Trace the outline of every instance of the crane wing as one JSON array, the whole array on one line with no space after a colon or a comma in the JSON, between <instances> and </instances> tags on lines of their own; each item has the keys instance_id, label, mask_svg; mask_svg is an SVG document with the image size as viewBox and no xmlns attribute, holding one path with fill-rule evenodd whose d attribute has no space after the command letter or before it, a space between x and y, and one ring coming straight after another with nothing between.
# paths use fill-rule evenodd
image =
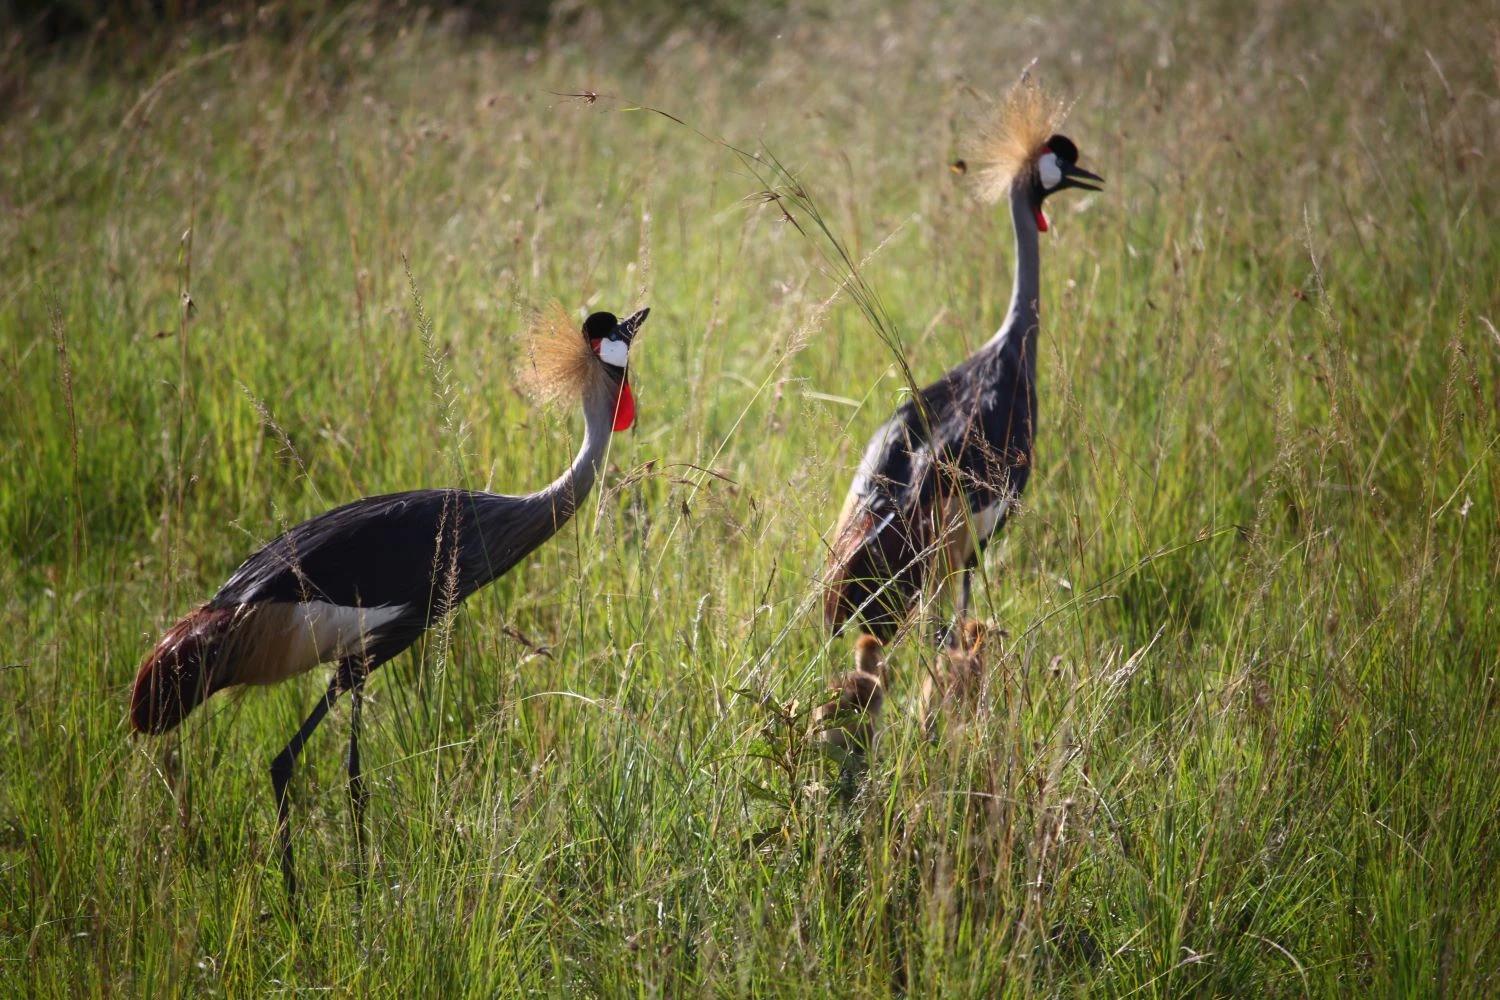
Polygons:
<instances>
[{"instance_id":1,"label":"crane wing","mask_svg":"<svg viewBox=\"0 0 1500 1000\"><path fill-rule=\"evenodd\" d=\"M364 498L301 523L248 557L211 600L182 619L158 643L140 667L132 693L132 720L137 731L165 733L211 693L231 685L273 683L327 661L340 661L338 684L345 689L359 680L347 671L368 671L413 643L428 626L480 587L504 573L554 532L558 514L545 496L515 497L443 488Z\"/></svg>"},{"instance_id":2,"label":"crane wing","mask_svg":"<svg viewBox=\"0 0 1500 1000\"><path fill-rule=\"evenodd\" d=\"M267 602L321 602L343 607L430 606L449 590L458 601L510 567L498 566L487 578L476 564L473 541L479 519L492 520L490 506L522 503L518 498L454 489L429 489L364 498L312 518L285 532L244 561L208 604L211 609Z\"/></svg>"},{"instance_id":3,"label":"crane wing","mask_svg":"<svg viewBox=\"0 0 1500 1000\"><path fill-rule=\"evenodd\" d=\"M888 640L899 625L911 596L920 585L921 559L929 534L923 521L923 497L935 490L932 455L919 410L908 400L873 436L856 472L834 533L827 576L825 618L831 627L840 627L850 618L860 616L873 634Z\"/></svg>"}]
</instances>

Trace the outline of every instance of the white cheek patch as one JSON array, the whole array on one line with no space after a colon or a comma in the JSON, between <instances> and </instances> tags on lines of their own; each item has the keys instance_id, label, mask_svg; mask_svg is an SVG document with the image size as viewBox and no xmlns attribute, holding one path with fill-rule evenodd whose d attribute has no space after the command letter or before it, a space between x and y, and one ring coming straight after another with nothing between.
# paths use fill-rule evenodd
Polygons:
<instances>
[{"instance_id":1,"label":"white cheek patch","mask_svg":"<svg viewBox=\"0 0 1500 1000\"><path fill-rule=\"evenodd\" d=\"M626 367L628 358L628 345L622 340L611 338L601 340L598 352L599 358L606 363L621 368Z\"/></svg>"},{"instance_id":2,"label":"white cheek patch","mask_svg":"<svg viewBox=\"0 0 1500 1000\"><path fill-rule=\"evenodd\" d=\"M1055 153L1047 152L1039 158L1038 164L1039 176L1041 183L1045 189L1050 190L1057 186L1061 181L1063 176L1062 171L1058 165Z\"/></svg>"}]
</instances>

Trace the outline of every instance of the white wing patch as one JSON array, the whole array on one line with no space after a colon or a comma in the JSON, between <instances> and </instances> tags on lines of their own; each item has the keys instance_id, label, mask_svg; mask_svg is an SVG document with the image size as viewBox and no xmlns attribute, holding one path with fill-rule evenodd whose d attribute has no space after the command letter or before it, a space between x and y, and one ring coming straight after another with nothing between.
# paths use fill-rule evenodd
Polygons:
<instances>
[{"instance_id":1,"label":"white wing patch","mask_svg":"<svg viewBox=\"0 0 1500 1000\"><path fill-rule=\"evenodd\" d=\"M1038 166L1040 181L1045 189L1050 190L1054 188L1061 182L1063 175L1054 153L1048 152L1039 157Z\"/></svg>"},{"instance_id":2,"label":"white wing patch","mask_svg":"<svg viewBox=\"0 0 1500 1000\"><path fill-rule=\"evenodd\" d=\"M297 605L297 613L293 618L291 627L305 632L305 640L317 654L317 662L323 662L359 652L363 646L380 627L400 617L405 606L392 606L371 608L348 607L322 602L305 602Z\"/></svg>"},{"instance_id":3,"label":"white wing patch","mask_svg":"<svg viewBox=\"0 0 1500 1000\"><path fill-rule=\"evenodd\" d=\"M974 512L975 536L981 542L986 541L994 531L997 525L1008 509L1010 502L1006 500L1000 500L983 509Z\"/></svg>"},{"instance_id":4,"label":"white wing patch","mask_svg":"<svg viewBox=\"0 0 1500 1000\"><path fill-rule=\"evenodd\" d=\"M324 602L271 602L242 606L241 611L246 617L229 652L233 664L229 683L254 685L275 683L304 672L322 663L361 653L382 627L402 616L406 609L404 605L368 608L342 606Z\"/></svg>"}]
</instances>

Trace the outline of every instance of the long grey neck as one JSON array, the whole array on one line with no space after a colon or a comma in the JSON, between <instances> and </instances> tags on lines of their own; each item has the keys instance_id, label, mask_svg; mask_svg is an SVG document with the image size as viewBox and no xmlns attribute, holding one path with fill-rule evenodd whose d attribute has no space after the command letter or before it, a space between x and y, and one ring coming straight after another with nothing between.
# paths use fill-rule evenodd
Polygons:
<instances>
[{"instance_id":1,"label":"long grey neck","mask_svg":"<svg viewBox=\"0 0 1500 1000\"><path fill-rule=\"evenodd\" d=\"M550 508L555 526L559 527L574 515L579 504L593 488L602 466L612 432L615 404L603 394L597 398L591 394L584 399L585 422L585 435L583 443L570 468L538 494Z\"/></svg>"},{"instance_id":2,"label":"long grey neck","mask_svg":"<svg viewBox=\"0 0 1500 1000\"><path fill-rule=\"evenodd\" d=\"M478 534L462 541L454 557L460 570L457 589L443 597L447 608L502 574L549 539L569 521L598 478L612 431L614 405L611 399L593 399L592 394L584 399L585 433L584 443L569 469L542 490L522 496L487 494L488 502L476 502L477 519L472 523ZM607 390L596 395L612 396Z\"/></svg>"},{"instance_id":3,"label":"long grey neck","mask_svg":"<svg viewBox=\"0 0 1500 1000\"><path fill-rule=\"evenodd\" d=\"M1039 235L1032 195L1027 184L1019 182L1012 186L1009 199L1016 244L1016 265L1013 292L1006 318L990 343L1013 350L1023 350L1028 365L1035 365L1036 343L1039 326Z\"/></svg>"}]
</instances>

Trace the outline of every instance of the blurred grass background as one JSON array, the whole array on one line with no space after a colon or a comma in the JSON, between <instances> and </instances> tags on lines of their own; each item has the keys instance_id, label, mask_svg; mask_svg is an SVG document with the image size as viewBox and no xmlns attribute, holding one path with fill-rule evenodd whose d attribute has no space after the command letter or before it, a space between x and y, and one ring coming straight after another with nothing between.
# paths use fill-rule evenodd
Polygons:
<instances>
[{"instance_id":1,"label":"blurred grass background","mask_svg":"<svg viewBox=\"0 0 1500 1000\"><path fill-rule=\"evenodd\" d=\"M1496 580L1500 577L1500 251L1496 239L1500 24L1484 5L1155 4L854 3L680 10L553 4L527 23L409 5L159 7L37 45L35 29L7 34L0 86L0 761L0 992L32 996L309 992L447 995L1486 995L1500 975ZM816 586L827 534L863 441L900 397L893 356L838 288L821 243L783 222L745 161L637 102L784 163L815 201L887 311L919 379L933 378L990 336L1011 293L1011 236L1004 212L978 207L950 166L985 107L1033 57L1043 81L1075 100L1066 130L1109 184L1102 196L1059 196L1044 241L1039 463L1021 511L986 558L977 611L1011 632L984 711L925 742L913 709L932 651L915 639L895 649L892 704L867 786L848 808L800 729L848 650L821 632ZM170 740L131 741L123 713L130 679L153 639L258 545L299 520L360 495L443 483L531 491L567 465L582 427L576 414L540 412L519 394L514 373L526 307L553 296L575 310L653 308L632 364L640 421L613 443L607 487L564 534L466 607L449 633L386 666L370 685L364 722L375 877L358 908L341 759L347 716L342 705L304 753L292 792L306 912L295 924L281 906L267 765L322 690L320 677L213 700Z\"/></svg>"}]
</instances>

